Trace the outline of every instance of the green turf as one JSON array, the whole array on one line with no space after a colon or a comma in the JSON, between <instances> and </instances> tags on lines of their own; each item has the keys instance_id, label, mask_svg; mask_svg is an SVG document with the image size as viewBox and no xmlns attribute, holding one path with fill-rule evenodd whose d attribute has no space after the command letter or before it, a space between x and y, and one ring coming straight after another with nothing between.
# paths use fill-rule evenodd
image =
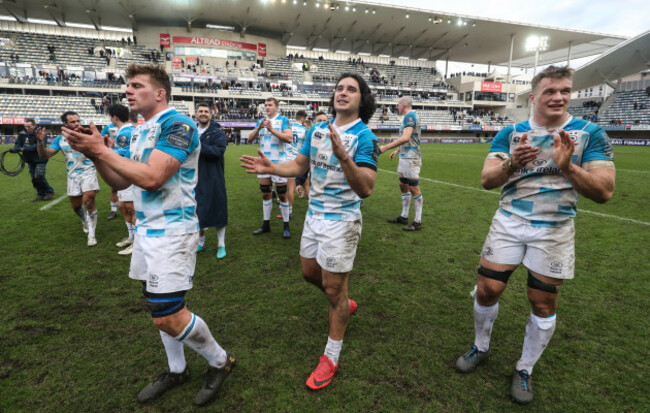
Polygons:
<instances>
[{"instance_id":1,"label":"green turf","mask_svg":"<svg viewBox=\"0 0 650 413\"><path fill-rule=\"evenodd\" d=\"M307 390L304 383L322 353L327 337L327 304L322 294L301 279L298 251L305 200L296 199L292 240L282 240L281 222L273 217L271 234L254 238L250 233L261 224L261 199L256 178L242 172L237 157L255 151L253 146L228 147L226 159L230 222L226 234L228 257L217 262L213 251L199 254L193 289L188 295L189 308L206 320L219 343L238 357L238 365L209 411L276 412L370 411L401 412L488 412L521 411L508 398L512 369L520 354L529 309L525 293L525 271L519 268L502 300L492 339L493 357L471 375L458 375L453 368L454 360L473 343L472 301L468 293L473 287L480 250L498 201L497 193L446 185L441 181L479 189L480 171L488 145L424 145L422 177L441 182L421 180L424 197L423 232L407 233L385 221L399 214L401 205L396 175L380 170L373 195L365 201L363 233L350 283L350 295L360 303L346 334L339 371L329 387L316 393ZM65 200L47 210L38 210L46 204L29 202L35 196L26 170L16 178L0 175L0 321L0 412L55 412L190 411L201 382L205 361L189 349L185 352L193 375L190 382L148 406L137 405L135 395L146 382L167 367L159 335L151 323L137 282L128 279L129 259L118 255L114 244L127 234L122 220L107 221L109 188L103 184L99 197L98 247L87 248L80 223ZM604 206L582 199L578 208L612 216L579 212L576 221L576 278L566 283L560 294L557 327L554 338L535 369L536 400L526 411L555 412L597 411L601 412L648 411L647 370L649 355L648 293L650 232L650 214L650 148L616 147L617 188L612 200ZM47 176L60 197L65 194L66 177L63 162L49 162ZM379 168L394 171L397 163L383 156ZM209 231L206 247L216 249L216 232ZM622 221L616 216L642 222Z\"/></svg>"}]
</instances>

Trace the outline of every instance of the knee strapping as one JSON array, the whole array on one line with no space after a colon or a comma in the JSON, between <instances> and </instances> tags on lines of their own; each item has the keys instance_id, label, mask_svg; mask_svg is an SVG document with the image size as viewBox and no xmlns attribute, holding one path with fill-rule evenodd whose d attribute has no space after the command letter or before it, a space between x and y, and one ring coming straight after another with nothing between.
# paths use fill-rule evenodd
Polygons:
<instances>
[{"instance_id":1,"label":"knee strapping","mask_svg":"<svg viewBox=\"0 0 650 413\"><path fill-rule=\"evenodd\" d=\"M480 265L479 264L478 271L479 274L488 278L503 282L503 283L507 283L510 276L513 272L513 270L500 271L496 271L488 269Z\"/></svg>"},{"instance_id":2,"label":"knee strapping","mask_svg":"<svg viewBox=\"0 0 650 413\"><path fill-rule=\"evenodd\" d=\"M184 295L185 297L185 291L165 294L155 294L147 292L145 288L144 294L147 298L147 306L151 313L153 318L165 317L176 313L182 310L185 306Z\"/></svg>"},{"instance_id":3,"label":"knee strapping","mask_svg":"<svg viewBox=\"0 0 650 413\"><path fill-rule=\"evenodd\" d=\"M260 186L259 186L262 193L271 193L272 191L272 185L266 185L260 184Z\"/></svg>"},{"instance_id":4,"label":"knee strapping","mask_svg":"<svg viewBox=\"0 0 650 413\"><path fill-rule=\"evenodd\" d=\"M527 286L531 288L555 294L557 294L558 290L556 285L549 284L540 280L533 275L529 270L528 275Z\"/></svg>"},{"instance_id":5,"label":"knee strapping","mask_svg":"<svg viewBox=\"0 0 650 413\"><path fill-rule=\"evenodd\" d=\"M276 190L278 195L285 194L287 193L287 185L281 185L283 186L276 185Z\"/></svg>"}]
</instances>

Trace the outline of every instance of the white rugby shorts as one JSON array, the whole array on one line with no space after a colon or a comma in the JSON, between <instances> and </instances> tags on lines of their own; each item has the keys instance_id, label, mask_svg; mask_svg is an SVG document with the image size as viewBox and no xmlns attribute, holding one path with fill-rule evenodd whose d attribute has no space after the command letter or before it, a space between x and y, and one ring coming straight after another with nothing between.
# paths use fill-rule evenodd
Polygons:
<instances>
[{"instance_id":1,"label":"white rugby shorts","mask_svg":"<svg viewBox=\"0 0 650 413\"><path fill-rule=\"evenodd\" d=\"M195 268L197 247L199 237L197 233L156 237L148 237L136 233L130 267L129 278L146 282L146 291L150 293L161 294L190 290L193 285L193 277Z\"/></svg>"},{"instance_id":2,"label":"white rugby shorts","mask_svg":"<svg viewBox=\"0 0 650 413\"><path fill-rule=\"evenodd\" d=\"M288 182L288 178L275 175L268 174L265 174L261 175L257 175L258 179L271 178L272 182L272 183L279 184L285 184Z\"/></svg>"},{"instance_id":3,"label":"white rugby shorts","mask_svg":"<svg viewBox=\"0 0 650 413\"><path fill-rule=\"evenodd\" d=\"M99 192L99 186L97 177L97 173L95 171L91 173L84 173L79 176L75 177L71 177L68 174L67 185L67 196L73 197L82 196L86 192L92 191Z\"/></svg>"},{"instance_id":4,"label":"white rugby shorts","mask_svg":"<svg viewBox=\"0 0 650 413\"><path fill-rule=\"evenodd\" d=\"M350 221L341 221L317 219L307 216L305 220L300 247L300 255L305 258L315 258L319 265L327 271L335 273L348 273L352 270L357 248L362 233L362 220Z\"/></svg>"},{"instance_id":5,"label":"white rugby shorts","mask_svg":"<svg viewBox=\"0 0 650 413\"><path fill-rule=\"evenodd\" d=\"M408 159L400 158L398 164L398 172L402 178L407 178L413 180L418 180L420 175L421 163L422 165L421 159L417 158Z\"/></svg>"},{"instance_id":6,"label":"white rugby shorts","mask_svg":"<svg viewBox=\"0 0 650 413\"><path fill-rule=\"evenodd\" d=\"M134 202L134 189L133 185L132 185L127 188L123 190L121 190L117 192L119 202Z\"/></svg>"},{"instance_id":7,"label":"white rugby shorts","mask_svg":"<svg viewBox=\"0 0 650 413\"><path fill-rule=\"evenodd\" d=\"M525 267L539 274L558 279L572 279L574 275L575 256L574 245L575 229L573 219L566 225L559 227L537 227L514 219L497 210L493 218L491 226L483 247L481 257L488 261L501 264L516 265L523 263Z\"/></svg>"}]
</instances>

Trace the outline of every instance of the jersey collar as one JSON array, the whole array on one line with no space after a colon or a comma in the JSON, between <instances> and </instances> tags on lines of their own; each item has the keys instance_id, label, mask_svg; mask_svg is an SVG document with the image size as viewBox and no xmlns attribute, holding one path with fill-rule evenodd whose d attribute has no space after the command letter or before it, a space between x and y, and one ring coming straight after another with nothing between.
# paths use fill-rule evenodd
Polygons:
<instances>
[{"instance_id":1,"label":"jersey collar","mask_svg":"<svg viewBox=\"0 0 650 413\"><path fill-rule=\"evenodd\" d=\"M339 126L338 127L335 123L336 119L335 117L331 122L334 127L339 133L344 132L345 132L360 122L361 122L361 118L357 118L356 120L345 125Z\"/></svg>"},{"instance_id":2,"label":"jersey collar","mask_svg":"<svg viewBox=\"0 0 650 413\"><path fill-rule=\"evenodd\" d=\"M549 133L557 131L564 128L567 125L573 120L573 116L567 112L565 118L561 124L554 126L542 126L535 123L535 122L532 116L529 120L530 129L534 130L539 130L544 129L548 131Z\"/></svg>"}]
</instances>

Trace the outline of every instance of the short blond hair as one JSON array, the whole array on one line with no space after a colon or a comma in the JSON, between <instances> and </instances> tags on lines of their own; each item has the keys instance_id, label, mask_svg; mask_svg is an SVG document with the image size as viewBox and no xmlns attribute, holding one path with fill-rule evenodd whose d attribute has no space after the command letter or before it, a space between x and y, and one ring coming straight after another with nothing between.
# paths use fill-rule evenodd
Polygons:
<instances>
[{"instance_id":1,"label":"short blond hair","mask_svg":"<svg viewBox=\"0 0 650 413\"><path fill-rule=\"evenodd\" d=\"M404 96L400 98L399 97L398 104L403 104L410 108L412 108L412 104L413 102L411 97L407 96Z\"/></svg>"}]
</instances>

